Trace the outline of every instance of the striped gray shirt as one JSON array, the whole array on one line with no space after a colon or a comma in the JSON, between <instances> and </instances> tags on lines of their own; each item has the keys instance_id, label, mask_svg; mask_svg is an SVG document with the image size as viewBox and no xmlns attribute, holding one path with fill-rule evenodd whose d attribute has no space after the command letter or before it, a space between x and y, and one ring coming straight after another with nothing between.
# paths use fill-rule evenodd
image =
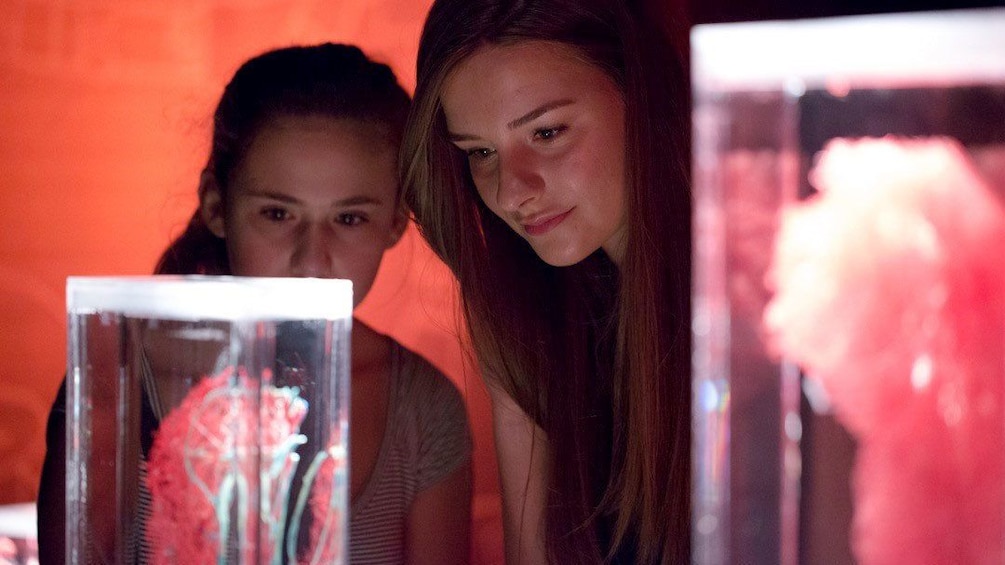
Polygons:
<instances>
[{"instance_id":1,"label":"striped gray shirt","mask_svg":"<svg viewBox=\"0 0 1005 565\"><path fill-rule=\"evenodd\" d=\"M354 565L399 564L405 562L406 527L409 510L418 493L440 481L471 458L471 441L463 398L451 382L428 362L399 345L392 347L392 362L388 418L376 465L368 483L352 505L350 516L350 563Z\"/></svg>"}]
</instances>

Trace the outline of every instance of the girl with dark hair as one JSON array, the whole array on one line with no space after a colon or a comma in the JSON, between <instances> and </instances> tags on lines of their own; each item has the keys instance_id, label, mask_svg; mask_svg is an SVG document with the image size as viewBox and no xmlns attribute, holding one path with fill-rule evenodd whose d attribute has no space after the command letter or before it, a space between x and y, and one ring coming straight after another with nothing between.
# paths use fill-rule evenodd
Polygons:
<instances>
[{"instance_id":1,"label":"girl with dark hair","mask_svg":"<svg viewBox=\"0 0 1005 565\"><path fill-rule=\"evenodd\" d=\"M226 87L214 115L211 153L199 183L199 205L185 231L164 252L155 269L158 274L187 274L341 278L352 279L355 305L367 295L385 251L399 240L408 221L396 173L396 160L410 101L388 66L374 62L355 46L325 44L272 50L243 63ZM350 562L355 563L463 563L469 558L471 480L469 431L463 399L444 374L396 342L354 319L352 330L350 493ZM55 403L47 434L48 447L39 498L40 553L44 563L62 563L65 497L65 389Z\"/></svg>"},{"instance_id":2,"label":"girl with dark hair","mask_svg":"<svg viewBox=\"0 0 1005 565\"><path fill-rule=\"evenodd\" d=\"M406 197L426 240L457 276L475 351L492 392L502 491L507 558L510 563L684 563L689 560L690 484L690 213L687 84L683 61L653 16L621 0L437 0L431 9L420 40L415 97L403 144L401 166Z\"/></svg>"}]
</instances>

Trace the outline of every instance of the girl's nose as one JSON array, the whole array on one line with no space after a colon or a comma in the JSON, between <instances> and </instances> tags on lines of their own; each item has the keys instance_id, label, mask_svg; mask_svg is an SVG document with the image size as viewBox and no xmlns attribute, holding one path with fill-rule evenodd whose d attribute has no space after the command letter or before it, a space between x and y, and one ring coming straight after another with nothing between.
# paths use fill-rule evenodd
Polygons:
<instances>
[{"instance_id":1,"label":"girl's nose","mask_svg":"<svg viewBox=\"0 0 1005 565\"><path fill-rule=\"evenodd\" d=\"M334 268L333 253L336 243L336 238L330 225L311 225L305 226L299 235L296 249L293 258L293 268L295 276L303 277L330 278L334 277Z\"/></svg>"},{"instance_id":2,"label":"girl's nose","mask_svg":"<svg viewBox=\"0 0 1005 565\"><path fill-rule=\"evenodd\" d=\"M545 185L537 158L530 151L516 151L500 158L498 173L498 184L496 196L497 203L502 210L509 212L515 212L538 197L543 190Z\"/></svg>"}]
</instances>

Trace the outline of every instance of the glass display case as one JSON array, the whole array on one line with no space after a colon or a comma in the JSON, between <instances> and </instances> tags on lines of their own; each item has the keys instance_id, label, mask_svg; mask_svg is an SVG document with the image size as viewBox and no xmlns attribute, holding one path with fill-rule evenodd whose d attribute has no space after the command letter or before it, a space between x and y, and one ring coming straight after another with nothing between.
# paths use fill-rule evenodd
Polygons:
<instances>
[{"instance_id":1,"label":"glass display case","mask_svg":"<svg viewBox=\"0 0 1005 565\"><path fill-rule=\"evenodd\" d=\"M1005 563L1003 414L1005 266L1005 9L987 9L697 26L692 30L694 216L695 220L693 558L698 564L893 563Z\"/></svg>"},{"instance_id":2,"label":"glass display case","mask_svg":"<svg viewBox=\"0 0 1005 565\"><path fill-rule=\"evenodd\" d=\"M116 278L69 278L67 282L68 342L67 411L67 563L129 563L328 564L345 562L347 535L347 452L352 289L349 280L156 276Z\"/></svg>"}]
</instances>

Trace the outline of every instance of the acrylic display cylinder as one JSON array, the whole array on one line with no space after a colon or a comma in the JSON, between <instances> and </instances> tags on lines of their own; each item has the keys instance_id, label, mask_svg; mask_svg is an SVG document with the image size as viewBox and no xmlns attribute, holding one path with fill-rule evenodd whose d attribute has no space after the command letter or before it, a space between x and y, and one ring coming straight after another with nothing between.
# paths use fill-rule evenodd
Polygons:
<instances>
[{"instance_id":1,"label":"acrylic display cylinder","mask_svg":"<svg viewBox=\"0 0 1005 565\"><path fill-rule=\"evenodd\" d=\"M338 564L346 562L348 494L347 479L349 372L352 289L349 280L157 276L149 277L70 277L67 282L68 340L67 412L67 563L114 563Z\"/></svg>"},{"instance_id":2,"label":"acrylic display cylinder","mask_svg":"<svg viewBox=\"0 0 1005 565\"><path fill-rule=\"evenodd\" d=\"M693 561L698 564L893 563L1005 563L1002 388L1004 362L1002 320L1005 178L1005 10L989 9L847 17L797 21L699 25L692 30L694 212L695 216L694 341Z\"/></svg>"}]
</instances>

